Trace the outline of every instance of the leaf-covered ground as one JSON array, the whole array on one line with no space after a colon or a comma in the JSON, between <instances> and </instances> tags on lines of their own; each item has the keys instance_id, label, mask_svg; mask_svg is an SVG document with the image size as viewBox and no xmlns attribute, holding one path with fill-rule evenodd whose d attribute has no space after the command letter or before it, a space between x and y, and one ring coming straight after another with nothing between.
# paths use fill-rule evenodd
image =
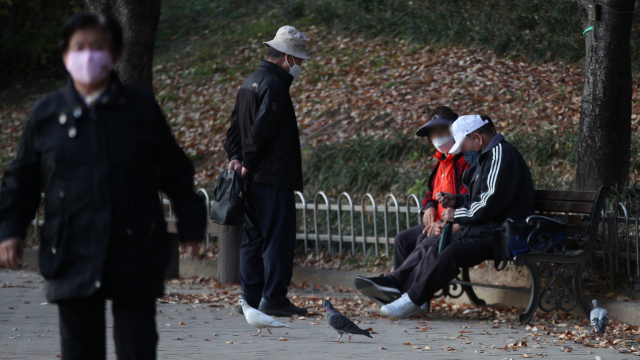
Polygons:
<instances>
[{"instance_id":1,"label":"leaf-covered ground","mask_svg":"<svg viewBox=\"0 0 640 360\"><path fill-rule=\"evenodd\" d=\"M572 164L562 155L563 137L575 134L578 125L583 79L581 65L558 62L530 63L514 57L502 58L488 51L476 48L420 45L387 38L369 38L353 33L341 33L305 18L292 22L309 36L312 60L304 64L304 73L291 89L307 158L318 144L335 143L361 135L377 138L393 136L393 129L409 135L425 122L428 111L439 105L448 105L461 114L486 112L493 118L501 131L508 134L549 134L539 146L558 157L537 172L541 178L554 174L559 187L567 187L574 175ZM210 2L194 1L187 2L167 1L163 6L154 71L155 91L178 140L197 166L196 182L201 186L210 186L225 162L223 144L230 114L239 85L267 53L262 41L269 40L286 19L272 5L260 3L249 9L234 9L217 1ZM35 91L23 100L0 103L0 167L4 167L15 154L20 132L39 93ZM637 130L640 106L639 82L633 81L633 131ZM410 166L423 166L431 160L417 159ZM343 119L332 127L325 127L337 119Z\"/></svg>"},{"instance_id":2,"label":"leaf-covered ground","mask_svg":"<svg viewBox=\"0 0 640 360\"><path fill-rule=\"evenodd\" d=\"M545 357L549 348L557 348L561 352L584 352L584 348L608 348L619 353L626 353L640 356L640 344L638 340L640 333L638 326L631 325L612 319L605 334L595 334L588 321L563 312L549 313L539 312L529 325L520 325L514 318L522 309L501 306L475 307L471 305L450 303L441 298L431 300L431 312L420 316L403 329L404 332L419 333L428 339L431 332L437 330L430 325L435 320L461 319L473 322L473 325L463 325L457 337L450 338L450 345L443 348L417 347L409 342L404 344L409 348L426 351L431 350L456 351L456 342L466 345L479 340L484 344L474 352L506 356L512 358ZM318 325L327 320L321 301L324 298L328 298L337 310L354 320L363 328L367 328L372 320L389 318L380 314L378 306L351 289L305 284L296 285L292 284L290 288L290 298L294 304L307 308L309 312L306 317L292 317L288 322L309 321L311 325ZM166 287L175 289L194 288L192 292L170 291L160 301L161 303L178 304L197 304L214 308L222 308L235 306L241 293L239 286L220 284L210 279L201 277L169 281ZM514 333L523 332L515 338L521 339L499 345L491 345L482 340L484 335L490 335L505 328ZM397 324L407 324L408 321L388 319ZM378 334L375 328L369 328L372 334Z\"/></svg>"}]
</instances>

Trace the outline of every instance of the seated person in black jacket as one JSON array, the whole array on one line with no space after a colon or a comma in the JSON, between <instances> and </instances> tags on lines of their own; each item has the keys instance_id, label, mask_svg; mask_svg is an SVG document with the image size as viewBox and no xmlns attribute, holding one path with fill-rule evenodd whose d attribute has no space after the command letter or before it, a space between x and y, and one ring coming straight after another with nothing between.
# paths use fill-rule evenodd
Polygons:
<instances>
[{"instance_id":1,"label":"seated person in black jacket","mask_svg":"<svg viewBox=\"0 0 640 360\"><path fill-rule=\"evenodd\" d=\"M382 313L395 318L405 318L418 313L421 305L430 300L434 294L445 286L459 274L459 267L470 267L495 258L493 247L493 231L508 218L516 221L523 220L534 213L534 187L530 171L518 150L504 139L503 135L494 133L486 116L469 115L458 118L451 128L456 143L450 151L455 154L462 151L472 166L477 162L469 181L469 195L456 195L448 193L438 194L437 199L443 206L449 208L444 212L443 219L461 225L462 231L454 235L450 245L439 254L437 246L432 246L420 262L419 271L410 289L397 300L381 308Z\"/></svg>"}]
</instances>

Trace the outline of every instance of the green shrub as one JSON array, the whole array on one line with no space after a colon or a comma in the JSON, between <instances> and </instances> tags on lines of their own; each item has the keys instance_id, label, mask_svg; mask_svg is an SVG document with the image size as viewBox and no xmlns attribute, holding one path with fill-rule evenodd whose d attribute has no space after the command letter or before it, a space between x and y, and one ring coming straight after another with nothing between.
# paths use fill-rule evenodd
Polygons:
<instances>
[{"instance_id":1,"label":"green shrub","mask_svg":"<svg viewBox=\"0 0 640 360\"><path fill-rule=\"evenodd\" d=\"M356 200L368 192L379 198L390 192L400 196L415 193L420 197L426 192L428 176L431 172L435 160L432 156L434 150L429 142L412 134L394 132L385 137L373 138L369 136L360 136L346 140L340 143L324 143L306 149L304 153L303 171L307 196L312 196L316 192L322 190L333 196L348 190ZM578 138L576 129L556 130L549 129L536 133L525 133L515 132L507 135L507 140L517 147L530 167L536 188L553 189L572 189L574 185ZM633 146L638 146L637 136Z\"/></svg>"}]
</instances>

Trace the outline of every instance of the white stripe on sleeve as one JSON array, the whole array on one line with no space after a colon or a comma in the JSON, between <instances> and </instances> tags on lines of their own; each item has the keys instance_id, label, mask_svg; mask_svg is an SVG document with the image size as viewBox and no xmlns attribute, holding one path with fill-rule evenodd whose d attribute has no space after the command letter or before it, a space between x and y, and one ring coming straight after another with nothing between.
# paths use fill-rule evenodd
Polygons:
<instances>
[{"instance_id":1,"label":"white stripe on sleeve","mask_svg":"<svg viewBox=\"0 0 640 360\"><path fill-rule=\"evenodd\" d=\"M480 195L480 200L471 204L470 209L462 208L457 209L454 214L454 218L459 217L471 217L480 209L486 206L489 198L494 194L499 170L501 165L502 155L502 151L501 144L498 144L492 151L492 161L488 178L487 179L488 190Z\"/></svg>"}]
</instances>

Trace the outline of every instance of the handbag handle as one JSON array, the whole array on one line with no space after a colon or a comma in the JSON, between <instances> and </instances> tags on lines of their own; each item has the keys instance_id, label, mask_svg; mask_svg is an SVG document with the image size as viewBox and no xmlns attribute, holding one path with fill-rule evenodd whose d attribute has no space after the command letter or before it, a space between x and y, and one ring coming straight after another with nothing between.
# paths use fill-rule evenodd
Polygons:
<instances>
[{"instance_id":1,"label":"handbag handle","mask_svg":"<svg viewBox=\"0 0 640 360\"><path fill-rule=\"evenodd\" d=\"M221 187L220 189L221 183L219 182L217 187L216 187L214 195L214 199L216 202L220 202L224 193L226 192L232 181L232 178L230 178L226 177L224 172L223 172L220 177L224 179L224 183L221 190Z\"/></svg>"}]
</instances>

